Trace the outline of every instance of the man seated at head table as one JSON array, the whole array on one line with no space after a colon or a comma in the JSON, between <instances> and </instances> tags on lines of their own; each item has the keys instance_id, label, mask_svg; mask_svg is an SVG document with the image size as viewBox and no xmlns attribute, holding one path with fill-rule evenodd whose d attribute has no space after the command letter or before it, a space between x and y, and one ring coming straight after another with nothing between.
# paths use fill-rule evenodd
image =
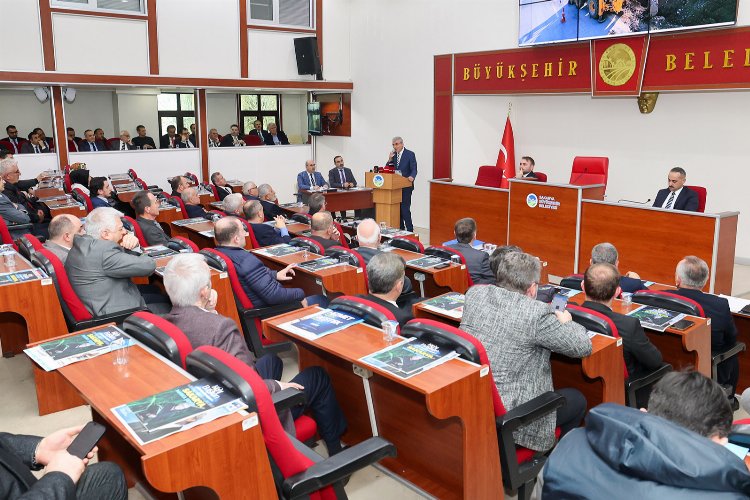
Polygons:
<instances>
[{"instance_id":1,"label":"man seated at head table","mask_svg":"<svg viewBox=\"0 0 750 500\"><path fill-rule=\"evenodd\" d=\"M373 256L367 265L367 275L369 286L369 294L360 296L375 303L391 311L399 323L403 327L409 320L413 319L412 302L399 306L397 301L402 294L405 280L405 261L399 254L383 252Z\"/></svg>"},{"instance_id":2,"label":"man seated at head table","mask_svg":"<svg viewBox=\"0 0 750 500\"><path fill-rule=\"evenodd\" d=\"M242 194L245 201L257 200L259 201L260 199L258 195L258 188L253 181L248 181L243 184L242 189Z\"/></svg>"},{"instance_id":3,"label":"man seated at head table","mask_svg":"<svg viewBox=\"0 0 750 500\"><path fill-rule=\"evenodd\" d=\"M172 189L171 196L175 197L179 197L191 184L187 177L181 176L176 176L168 180Z\"/></svg>"},{"instance_id":4,"label":"man seated at head table","mask_svg":"<svg viewBox=\"0 0 750 500\"><path fill-rule=\"evenodd\" d=\"M68 448L82 430L84 425L57 430L45 437L0 432L0 497L6 500L27 499L128 500L128 489L126 479L119 466L111 462L101 462L89 464L97 450L96 446L83 459L69 453ZM40 471L44 468L44 476L35 476L31 471Z\"/></svg>"},{"instance_id":5,"label":"man seated at head table","mask_svg":"<svg viewBox=\"0 0 750 500\"><path fill-rule=\"evenodd\" d=\"M112 187L110 181L105 177L92 177L89 184L90 199L94 208L110 207L111 202Z\"/></svg>"},{"instance_id":6,"label":"man seated at head table","mask_svg":"<svg viewBox=\"0 0 750 500\"><path fill-rule=\"evenodd\" d=\"M139 191L133 198L131 202L136 215L136 222L139 226L146 240L148 246L159 245L164 245L169 241L169 237L165 232L161 226L156 220L160 211L160 202L152 192L148 191Z\"/></svg>"},{"instance_id":7,"label":"man seated at head table","mask_svg":"<svg viewBox=\"0 0 750 500\"><path fill-rule=\"evenodd\" d=\"M310 190L316 188L327 188L328 185L320 172L316 171L316 162L313 160L307 160L305 163L305 170L299 173L297 177L297 185L299 190Z\"/></svg>"},{"instance_id":8,"label":"man seated at head table","mask_svg":"<svg viewBox=\"0 0 750 500\"><path fill-rule=\"evenodd\" d=\"M138 125L136 128L137 137L133 138L133 143L137 148L144 149L156 149L155 143L152 137L146 135L147 133L146 129L144 125Z\"/></svg>"},{"instance_id":9,"label":"man seated at head table","mask_svg":"<svg viewBox=\"0 0 750 500\"><path fill-rule=\"evenodd\" d=\"M712 357L733 347L737 341L737 329L726 298L702 292L708 280L710 271L706 262L695 256L686 256L676 265L675 279L677 290L670 290L670 292L683 296L700 304L704 311L705 317L711 320L711 345ZM739 360L737 355L717 365L717 382L729 390L731 402L735 407L737 403L734 397L736 392L739 373Z\"/></svg>"},{"instance_id":10,"label":"man seated at head table","mask_svg":"<svg viewBox=\"0 0 750 500\"><path fill-rule=\"evenodd\" d=\"M454 233L456 237L457 243L446 246L459 251L464 257L468 271L475 285L478 284L495 284L495 278L489 264L489 257L488 253L474 248L471 243L476 239L477 227L476 222L471 218L464 218L457 221L454 226Z\"/></svg>"},{"instance_id":11,"label":"man seated at head table","mask_svg":"<svg viewBox=\"0 0 750 500\"><path fill-rule=\"evenodd\" d=\"M537 176L534 172L535 162L532 157L528 156L523 156L519 163L519 168L517 173L516 178L529 178L536 179Z\"/></svg>"},{"instance_id":12,"label":"man seated at head table","mask_svg":"<svg viewBox=\"0 0 750 500\"><path fill-rule=\"evenodd\" d=\"M329 212L319 212L312 216L311 223L311 234L309 238L314 240L321 244L325 250L333 246L339 245L341 244L339 239L340 235L333 222L333 218Z\"/></svg>"},{"instance_id":13,"label":"man seated at head table","mask_svg":"<svg viewBox=\"0 0 750 500\"><path fill-rule=\"evenodd\" d=\"M357 227L357 239L359 246L355 249L363 258L367 266L374 256L383 253L380 247L381 234L379 225L372 219L367 218L361 221ZM412 284L409 278L405 276L402 291L397 301L401 305L405 305L405 301L415 298Z\"/></svg>"},{"instance_id":14,"label":"man seated at head table","mask_svg":"<svg viewBox=\"0 0 750 500\"><path fill-rule=\"evenodd\" d=\"M194 187L189 187L182 192L181 197L186 209L188 218L193 218L202 217L208 220L212 220L212 214L208 213L203 207L200 202L200 197L196 188Z\"/></svg>"},{"instance_id":15,"label":"man seated at head table","mask_svg":"<svg viewBox=\"0 0 750 500\"><path fill-rule=\"evenodd\" d=\"M244 218L244 214L243 209L244 199L240 193L232 193L224 198L222 202L222 207L225 214L229 216L234 216Z\"/></svg>"},{"instance_id":16,"label":"man seated at head table","mask_svg":"<svg viewBox=\"0 0 750 500\"><path fill-rule=\"evenodd\" d=\"M261 184L258 188L258 195L264 210L264 213L267 220L274 220L278 215L284 216L285 214L284 210L277 204L277 195L271 185L267 184Z\"/></svg>"},{"instance_id":17,"label":"man seated at head table","mask_svg":"<svg viewBox=\"0 0 750 500\"><path fill-rule=\"evenodd\" d=\"M619 254L616 248L611 243L606 242L595 245L592 249L590 264L606 263L612 265L616 268L619 268ZM632 293L641 290L647 289L643 282L638 274L632 271L629 271L620 277L620 287L623 292Z\"/></svg>"},{"instance_id":18,"label":"man seated at head table","mask_svg":"<svg viewBox=\"0 0 750 500\"><path fill-rule=\"evenodd\" d=\"M303 306L314 305L327 305L325 298L321 296L313 296L305 298L304 291L299 288L285 288L279 283L291 280L295 275L292 263L276 273L267 267L253 254L244 249L247 233L243 224L235 217L226 217L217 221L214 226L214 233L217 244L216 249L232 261L243 289L252 303L254 307L258 308L294 302L301 302Z\"/></svg>"},{"instance_id":19,"label":"man seated at head table","mask_svg":"<svg viewBox=\"0 0 750 500\"><path fill-rule=\"evenodd\" d=\"M96 208L88 214L84 227L86 234L76 236L65 264L65 268L72 287L86 308L95 316L109 315L132 309L145 307L157 314L166 312L170 309L168 301L152 286L136 286L131 279L135 277L151 276L156 268L155 260L144 254L138 254L130 251L138 246L137 238L125 230L121 219L122 213L110 207Z\"/></svg>"},{"instance_id":20,"label":"man seated at head table","mask_svg":"<svg viewBox=\"0 0 750 500\"><path fill-rule=\"evenodd\" d=\"M255 237L260 247L284 243L288 243L291 239L286 224L286 219L282 216L277 216L274 220L276 225L272 226L263 223L265 219L261 202L253 200L245 203L243 207L243 211L245 218L249 221Z\"/></svg>"},{"instance_id":21,"label":"man seated at head table","mask_svg":"<svg viewBox=\"0 0 750 500\"><path fill-rule=\"evenodd\" d=\"M219 172L214 172L210 178L212 183L216 186L219 197L219 201L223 201L226 196L232 194L232 188L228 185L226 180L223 175Z\"/></svg>"},{"instance_id":22,"label":"man seated at head table","mask_svg":"<svg viewBox=\"0 0 750 500\"><path fill-rule=\"evenodd\" d=\"M576 498L651 499L750 498L750 474L743 460L726 448L732 425L733 414L721 388L708 378L697 372L670 372L654 385L646 411L609 403L597 406L587 414L585 427L576 429L553 450L540 476L543 480L537 486L542 498L552 500Z\"/></svg>"},{"instance_id":23,"label":"man seated at head table","mask_svg":"<svg viewBox=\"0 0 750 500\"><path fill-rule=\"evenodd\" d=\"M309 196L308 203L308 214L311 216L315 215L316 213L326 211L326 202L324 194L320 193L315 193Z\"/></svg>"},{"instance_id":24,"label":"man seated at head table","mask_svg":"<svg viewBox=\"0 0 750 500\"><path fill-rule=\"evenodd\" d=\"M340 438L348 426L338 403L328 374L321 367L310 367L303 370L288 382L280 382L284 365L276 354L267 354L258 359L250 352L242 334L233 320L215 312L217 297L216 291L211 289L210 270L203 257L197 254L181 254L172 258L165 269L163 282L173 304L172 310L164 317L183 331L194 348L206 345L215 346L238 358L256 370L272 393L292 387L305 393L305 403L281 415L285 430L293 435L295 429L292 417L296 418L310 410L318 426L319 433L325 442L330 456L342 450Z\"/></svg>"},{"instance_id":25,"label":"man seated at head table","mask_svg":"<svg viewBox=\"0 0 750 500\"><path fill-rule=\"evenodd\" d=\"M671 169L668 175L668 187L663 189L659 190L655 198L653 206L667 209L698 212L699 207L699 201L697 193L684 186L686 179L686 171L680 167L676 167Z\"/></svg>"},{"instance_id":26,"label":"man seated at head table","mask_svg":"<svg viewBox=\"0 0 750 500\"><path fill-rule=\"evenodd\" d=\"M657 347L652 344L646 335L638 319L611 311L612 301L620 294L619 273L614 265L606 263L600 263L589 266L584 275L583 288L587 300L581 305L606 316L612 320L616 327L619 335L623 341L623 355L628 374L631 379L642 377L662 366L662 356ZM648 392L645 387L637 396L639 406L644 406L648 398Z\"/></svg>"},{"instance_id":27,"label":"man seated at head table","mask_svg":"<svg viewBox=\"0 0 750 500\"><path fill-rule=\"evenodd\" d=\"M506 253L497 263L497 286L475 286L466 291L464 311L460 327L481 341L485 348L493 371L494 380L505 408L511 410L553 389L549 357L552 351L575 359L587 356L592 353L592 343L585 328L573 322L569 312L552 311L549 305L536 300L537 289L542 265L537 257L525 253L512 251ZM586 399L577 389L563 388L555 391L566 399L566 404L557 410L520 428L514 435L516 444L540 452L550 450L555 445L555 428L560 427L562 436L579 425L586 410Z\"/></svg>"},{"instance_id":28,"label":"man seated at head table","mask_svg":"<svg viewBox=\"0 0 750 500\"><path fill-rule=\"evenodd\" d=\"M48 229L49 236L42 246L58 257L63 264L65 264L69 252L72 247L75 236L83 234L83 225L78 217L68 214L62 214L54 217L50 223Z\"/></svg>"}]
</instances>

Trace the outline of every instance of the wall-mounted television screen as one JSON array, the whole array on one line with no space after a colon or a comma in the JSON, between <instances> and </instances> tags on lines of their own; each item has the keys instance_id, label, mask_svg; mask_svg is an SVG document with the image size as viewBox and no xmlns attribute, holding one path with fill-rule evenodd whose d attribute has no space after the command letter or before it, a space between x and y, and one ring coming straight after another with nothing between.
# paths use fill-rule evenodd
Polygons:
<instances>
[{"instance_id":1,"label":"wall-mounted television screen","mask_svg":"<svg viewBox=\"0 0 750 500\"><path fill-rule=\"evenodd\" d=\"M736 24L737 0L519 0L519 46L525 46L647 33L654 33L671 30L691 29Z\"/></svg>"},{"instance_id":2,"label":"wall-mounted television screen","mask_svg":"<svg viewBox=\"0 0 750 500\"><path fill-rule=\"evenodd\" d=\"M310 135L322 135L322 120L320 106L320 102L309 102L307 105L308 131Z\"/></svg>"}]
</instances>

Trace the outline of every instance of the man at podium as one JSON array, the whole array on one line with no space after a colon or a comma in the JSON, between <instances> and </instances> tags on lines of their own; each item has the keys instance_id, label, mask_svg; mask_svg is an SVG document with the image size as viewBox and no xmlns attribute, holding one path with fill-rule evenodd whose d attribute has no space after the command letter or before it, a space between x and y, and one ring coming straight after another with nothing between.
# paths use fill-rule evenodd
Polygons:
<instances>
[{"instance_id":1,"label":"man at podium","mask_svg":"<svg viewBox=\"0 0 750 500\"><path fill-rule=\"evenodd\" d=\"M413 226L410 208L413 190L413 183L417 173L417 161L414 152L405 149L402 138L397 136L393 138L392 142L393 150L389 155L387 165L392 165L403 177L408 179L412 184L410 187L406 187L402 189L402 195L400 219L400 229L404 229L413 232Z\"/></svg>"},{"instance_id":2,"label":"man at podium","mask_svg":"<svg viewBox=\"0 0 750 500\"><path fill-rule=\"evenodd\" d=\"M676 167L671 169L668 175L668 187L659 191L656 196L653 206L666 209L698 212L699 202L697 193L684 186L686 179L686 171L680 167Z\"/></svg>"}]
</instances>

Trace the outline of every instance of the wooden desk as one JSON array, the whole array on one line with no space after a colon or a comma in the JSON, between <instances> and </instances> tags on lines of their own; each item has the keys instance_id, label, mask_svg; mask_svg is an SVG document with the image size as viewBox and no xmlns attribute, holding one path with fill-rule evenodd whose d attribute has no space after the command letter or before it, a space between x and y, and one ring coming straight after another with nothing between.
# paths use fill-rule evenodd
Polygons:
<instances>
[{"instance_id":1,"label":"wooden desk","mask_svg":"<svg viewBox=\"0 0 750 500\"><path fill-rule=\"evenodd\" d=\"M357 228L349 224L342 223L341 226L343 232L349 235L353 238L357 236ZM406 234L399 235L399 237L409 237L414 239L419 240L419 236L417 233L409 232L405 232ZM393 236L381 234L381 243L389 241ZM391 229L396 229L394 228L388 228Z\"/></svg>"},{"instance_id":2,"label":"wooden desk","mask_svg":"<svg viewBox=\"0 0 750 500\"><path fill-rule=\"evenodd\" d=\"M127 183L126 183L116 189L115 196L118 200L124 203L130 203L135 196L139 192L143 190L131 183L130 187Z\"/></svg>"},{"instance_id":3,"label":"wooden desk","mask_svg":"<svg viewBox=\"0 0 750 500\"><path fill-rule=\"evenodd\" d=\"M85 217L87 213L85 206L74 201L71 195L66 195L65 199L50 200L42 202L50 209L51 218L62 214L69 214L75 217ZM71 206L71 202L76 204L72 205Z\"/></svg>"},{"instance_id":4,"label":"wooden desk","mask_svg":"<svg viewBox=\"0 0 750 500\"><path fill-rule=\"evenodd\" d=\"M200 234L201 231L206 231L213 230L214 225L212 221L207 220L192 224L179 226L174 223L170 224L170 231L172 236L180 236L188 239L196 244L200 249L207 248L214 248L216 245L214 238Z\"/></svg>"},{"instance_id":5,"label":"wooden desk","mask_svg":"<svg viewBox=\"0 0 750 500\"><path fill-rule=\"evenodd\" d=\"M320 192L325 196L326 206L326 210L330 212L344 212L348 210L363 209L373 208L373 190L370 188L357 188L355 189L339 189L336 191L329 191L323 192L319 191L299 190L305 201L312 194L316 192Z\"/></svg>"},{"instance_id":6,"label":"wooden desk","mask_svg":"<svg viewBox=\"0 0 750 500\"><path fill-rule=\"evenodd\" d=\"M34 189L34 196L40 198L44 198L54 196L63 196L67 193L61 188L51 187L47 187L45 188L38 188Z\"/></svg>"},{"instance_id":7,"label":"wooden desk","mask_svg":"<svg viewBox=\"0 0 750 500\"><path fill-rule=\"evenodd\" d=\"M211 210L211 203L216 201L213 193L203 191L199 193L200 204L207 210Z\"/></svg>"},{"instance_id":8,"label":"wooden desk","mask_svg":"<svg viewBox=\"0 0 750 500\"><path fill-rule=\"evenodd\" d=\"M288 217L290 217L295 214L300 213L304 214L309 213L309 206L304 204L303 205L299 205L295 203L288 203L286 204L280 204L279 207L286 213Z\"/></svg>"},{"instance_id":9,"label":"wooden desk","mask_svg":"<svg viewBox=\"0 0 750 500\"><path fill-rule=\"evenodd\" d=\"M737 388L737 393L741 394L746 388L750 387L750 354L747 350L738 354L739 366L739 376ZM737 330L737 341L745 343L750 349L750 316L739 313L733 313L733 316Z\"/></svg>"},{"instance_id":10,"label":"wooden desk","mask_svg":"<svg viewBox=\"0 0 750 500\"><path fill-rule=\"evenodd\" d=\"M631 270L654 281L673 283L676 264L686 255L695 255L707 262L711 272L705 291L731 295L737 226L738 212L728 212L717 214L709 214L666 210L640 205L636 206L597 201L584 200L581 205L581 233L579 251L581 256L577 272L583 272L587 266L593 245L605 241L610 242L618 248L621 269L625 272Z\"/></svg>"},{"instance_id":11,"label":"wooden desk","mask_svg":"<svg viewBox=\"0 0 750 500\"><path fill-rule=\"evenodd\" d=\"M172 205L161 205L156 221L160 224L166 233L171 236L177 236L173 232L171 222L177 220L181 220L187 216L183 214L181 209Z\"/></svg>"},{"instance_id":12,"label":"wooden desk","mask_svg":"<svg viewBox=\"0 0 750 500\"><path fill-rule=\"evenodd\" d=\"M113 461L124 470L129 488L140 482L161 492L176 493L193 487L202 486L210 488L222 499L246 498L250 494L257 498L275 498L275 489L264 443L256 414L236 413L145 445L139 445L109 409L188 382L195 378L138 344L130 348L128 365L113 365L114 352L61 368L56 372L91 406L94 420L106 426L106 432L98 444L100 461Z\"/></svg>"},{"instance_id":13,"label":"wooden desk","mask_svg":"<svg viewBox=\"0 0 750 500\"><path fill-rule=\"evenodd\" d=\"M272 340L294 340L299 346L300 369L312 366L322 366L328 372L349 424L347 432L342 438L348 443L359 442L373 435L372 423L377 426L377 434L394 443L398 451L398 457L381 461L382 465L437 497L445 499L460 498L474 499L504 498L494 416L491 400L491 378L479 366L459 360L453 360L411 378L403 380L361 363L358 359L385 347L381 330L360 324L311 342L283 331L278 325L314 312L317 308L311 307L285 314L263 321L264 334ZM371 389L374 423L370 420L363 382ZM364 368L374 374L365 380L352 372L352 366Z\"/></svg>"},{"instance_id":14,"label":"wooden desk","mask_svg":"<svg viewBox=\"0 0 750 500\"><path fill-rule=\"evenodd\" d=\"M432 268L428 269L414 267L407 264L406 269L406 275L410 278L416 293L424 284L424 297L432 297L452 291L460 293L465 293L468 288L468 280L465 266L457 264L451 263L449 267L442 269L436 269ZM391 252L402 256L406 262L407 261L423 257L425 255L396 248L391 250Z\"/></svg>"},{"instance_id":15,"label":"wooden desk","mask_svg":"<svg viewBox=\"0 0 750 500\"><path fill-rule=\"evenodd\" d=\"M242 193L242 188L244 184L242 181L236 180L230 180L232 181L227 181L227 185L231 187L233 193Z\"/></svg>"}]
</instances>

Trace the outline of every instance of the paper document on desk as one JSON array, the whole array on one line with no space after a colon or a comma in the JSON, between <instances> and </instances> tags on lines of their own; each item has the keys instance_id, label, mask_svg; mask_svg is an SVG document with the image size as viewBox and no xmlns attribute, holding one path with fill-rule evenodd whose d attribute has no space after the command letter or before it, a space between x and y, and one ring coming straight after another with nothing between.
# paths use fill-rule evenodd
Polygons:
<instances>
[{"instance_id":1,"label":"paper document on desk","mask_svg":"<svg viewBox=\"0 0 750 500\"><path fill-rule=\"evenodd\" d=\"M463 314L465 299L464 295L456 292L452 292L447 294L429 299L421 303L424 308L429 310L449 316L457 319L461 319Z\"/></svg>"},{"instance_id":2,"label":"paper document on desk","mask_svg":"<svg viewBox=\"0 0 750 500\"><path fill-rule=\"evenodd\" d=\"M176 226L183 226L202 222L206 222L206 219L202 217L197 217L195 218L185 219L171 222Z\"/></svg>"},{"instance_id":3,"label":"paper document on desk","mask_svg":"<svg viewBox=\"0 0 750 500\"><path fill-rule=\"evenodd\" d=\"M750 304L750 300L720 294L717 296L727 299L729 303L729 308L732 313L738 313L744 308Z\"/></svg>"},{"instance_id":4,"label":"paper document on desk","mask_svg":"<svg viewBox=\"0 0 750 500\"><path fill-rule=\"evenodd\" d=\"M272 256L276 256L278 257L292 254L302 252L304 248L292 246L287 244L279 244L271 246L258 249L256 252L259 253Z\"/></svg>"},{"instance_id":5,"label":"paper document on desk","mask_svg":"<svg viewBox=\"0 0 750 500\"><path fill-rule=\"evenodd\" d=\"M457 352L426 342L421 342L414 338L409 338L395 345L387 347L360 359L364 363L386 371L403 379L409 378L454 358L459 357Z\"/></svg>"},{"instance_id":6,"label":"paper document on desk","mask_svg":"<svg viewBox=\"0 0 750 500\"><path fill-rule=\"evenodd\" d=\"M409 266L424 268L431 268L436 266L451 261L435 256L427 256L407 261L406 264Z\"/></svg>"},{"instance_id":7,"label":"paper document on desk","mask_svg":"<svg viewBox=\"0 0 750 500\"><path fill-rule=\"evenodd\" d=\"M682 313L652 306L643 305L634 310L627 313L626 315L639 319L642 327L658 331L663 332L670 326L685 317L686 315Z\"/></svg>"},{"instance_id":8,"label":"paper document on desk","mask_svg":"<svg viewBox=\"0 0 750 500\"><path fill-rule=\"evenodd\" d=\"M297 264L297 266L304 269L308 271L317 271L328 268L337 266L341 264L339 260L331 257L323 257L312 260L310 260Z\"/></svg>"},{"instance_id":9,"label":"paper document on desk","mask_svg":"<svg viewBox=\"0 0 750 500\"><path fill-rule=\"evenodd\" d=\"M330 309L325 309L313 314L294 320L279 325L280 328L310 340L314 340L357 324L363 322L363 319L353 315Z\"/></svg>"},{"instance_id":10,"label":"paper document on desk","mask_svg":"<svg viewBox=\"0 0 750 500\"><path fill-rule=\"evenodd\" d=\"M117 327L109 326L86 333L73 336L67 336L61 339L51 341L23 350L26 354L42 368L46 371L52 371L76 362L92 358L110 352L112 342L123 337L125 341L124 347L132 346L133 340Z\"/></svg>"},{"instance_id":11,"label":"paper document on desk","mask_svg":"<svg viewBox=\"0 0 750 500\"><path fill-rule=\"evenodd\" d=\"M214 230L212 229L210 230L200 231L199 234L205 237L212 238L214 238Z\"/></svg>"}]
</instances>

